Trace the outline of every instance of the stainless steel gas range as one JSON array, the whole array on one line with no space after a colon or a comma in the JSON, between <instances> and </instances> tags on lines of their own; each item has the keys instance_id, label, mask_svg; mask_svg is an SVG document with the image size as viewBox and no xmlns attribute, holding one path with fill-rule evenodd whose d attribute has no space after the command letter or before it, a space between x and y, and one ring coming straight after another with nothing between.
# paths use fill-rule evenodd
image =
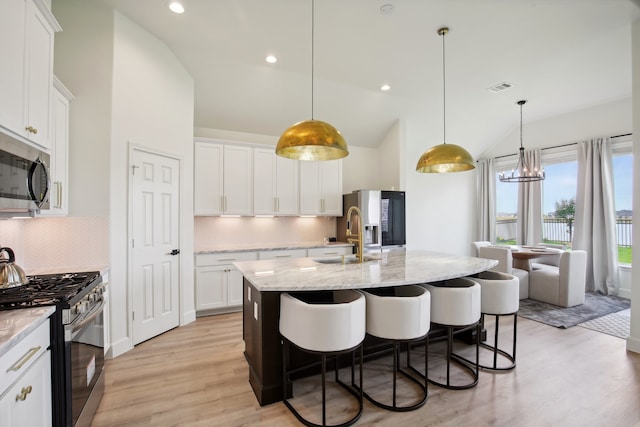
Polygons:
<instances>
[{"instance_id":1,"label":"stainless steel gas range","mask_svg":"<svg viewBox=\"0 0 640 427\"><path fill-rule=\"evenodd\" d=\"M89 426L104 392L104 317L103 312L105 304L104 289L100 272L88 272L29 276L27 284L6 289L0 289L0 310L5 310L48 305L56 306L56 310L51 317L52 401L53 416L52 425L56 427L76 427Z\"/></svg>"}]
</instances>

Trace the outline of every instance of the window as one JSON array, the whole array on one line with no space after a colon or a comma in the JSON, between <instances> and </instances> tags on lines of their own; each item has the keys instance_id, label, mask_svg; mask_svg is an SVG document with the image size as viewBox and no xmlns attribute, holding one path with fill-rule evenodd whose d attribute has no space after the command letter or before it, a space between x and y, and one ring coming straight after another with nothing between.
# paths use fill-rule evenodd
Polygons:
<instances>
[{"instance_id":1,"label":"window","mask_svg":"<svg viewBox=\"0 0 640 427\"><path fill-rule=\"evenodd\" d=\"M577 182L577 160L555 163L544 165L546 177L542 184L543 232L543 242L561 244L571 247L574 225Z\"/></svg>"},{"instance_id":2,"label":"window","mask_svg":"<svg viewBox=\"0 0 640 427\"><path fill-rule=\"evenodd\" d=\"M498 178L499 171L496 175L496 244L516 245L517 221L518 184L501 182Z\"/></svg>"},{"instance_id":3,"label":"window","mask_svg":"<svg viewBox=\"0 0 640 427\"><path fill-rule=\"evenodd\" d=\"M616 216L616 231L618 246L618 260L620 264L630 265L632 262L632 204L633 182L633 155L631 151L632 141L626 141L626 142L614 145L613 155L614 185L614 197Z\"/></svg>"}]
</instances>

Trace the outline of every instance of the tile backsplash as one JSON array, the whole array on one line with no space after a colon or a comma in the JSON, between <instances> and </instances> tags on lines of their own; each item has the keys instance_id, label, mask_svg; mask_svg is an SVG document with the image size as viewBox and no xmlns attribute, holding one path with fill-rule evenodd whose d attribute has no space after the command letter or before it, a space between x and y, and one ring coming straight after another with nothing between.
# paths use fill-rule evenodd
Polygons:
<instances>
[{"instance_id":1,"label":"tile backsplash","mask_svg":"<svg viewBox=\"0 0 640 427\"><path fill-rule=\"evenodd\" d=\"M264 218L246 217L232 218L210 217L194 217L194 248L195 252L218 249L222 249L226 246L259 245L269 245L285 243L313 243L322 242L324 237L336 236L336 217L282 217Z\"/></svg>"},{"instance_id":2,"label":"tile backsplash","mask_svg":"<svg viewBox=\"0 0 640 427\"><path fill-rule=\"evenodd\" d=\"M107 217L95 217L71 217L49 218L17 219L0 221L0 244L12 248L16 255L16 262L29 274L46 270L56 271L67 268L71 271L80 267L103 266L109 264L109 222Z\"/></svg>"}]
</instances>

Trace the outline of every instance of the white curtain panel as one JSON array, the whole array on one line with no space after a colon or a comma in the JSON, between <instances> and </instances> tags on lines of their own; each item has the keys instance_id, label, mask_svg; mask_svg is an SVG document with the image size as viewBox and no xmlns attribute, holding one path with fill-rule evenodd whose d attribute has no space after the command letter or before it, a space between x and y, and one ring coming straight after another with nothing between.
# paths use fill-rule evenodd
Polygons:
<instances>
[{"instance_id":1,"label":"white curtain panel","mask_svg":"<svg viewBox=\"0 0 640 427\"><path fill-rule=\"evenodd\" d=\"M495 243L496 233L496 172L493 158L489 159L481 159L477 161L478 185L477 192L478 196L477 219L477 241L487 241Z\"/></svg>"},{"instance_id":2,"label":"white curtain panel","mask_svg":"<svg viewBox=\"0 0 640 427\"><path fill-rule=\"evenodd\" d=\"M536 181L532 182L518 183L518 217L517 222L518 226L517 239L517 243L521 245L534 245L542 241L542 226L543 222L542 215L541 181ZM537 149L535 150L525 150L524 155L526 161L530 169L541 169L541 151Z\"/></svg>"},{"instance_id":3,"label":"white curtain panel","mask_svg":"<svg viewBox=\"0 0 640 427\"><path fill-rule=\"evenodd\" d=\"M576 208L575 231L573 242L573 249L581 249L587 252L586 290L599 291L605 294L617 295L619 288L617 253L616 220L614 197L612 150L609 138L600 138L578 144L578 185L576 197Z\"/></svg>"}]
</instances>

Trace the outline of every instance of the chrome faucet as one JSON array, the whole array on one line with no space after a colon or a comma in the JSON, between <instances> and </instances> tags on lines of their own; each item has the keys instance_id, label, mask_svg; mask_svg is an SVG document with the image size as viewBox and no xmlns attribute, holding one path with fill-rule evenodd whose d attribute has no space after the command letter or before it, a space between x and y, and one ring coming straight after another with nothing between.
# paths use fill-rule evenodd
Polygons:
<instances>
[{"instance_id":1,"label":"chrome faucet","mask_svg":"<svg viewBox=\"0 0 640 427\"><path fill-rule=\"evenodd\" d=\"M364 234L362 217L362 213L360 209L356 206L351 206L347 213L347 227L346 234L348 243L353 243L357 242L358 244L356 257L357 257L359 263L363 263L363 238ZM351 215L354 210L358 216L359 228L358 234L352 234L351 229Z\"/></svg>"}]
</instances>

